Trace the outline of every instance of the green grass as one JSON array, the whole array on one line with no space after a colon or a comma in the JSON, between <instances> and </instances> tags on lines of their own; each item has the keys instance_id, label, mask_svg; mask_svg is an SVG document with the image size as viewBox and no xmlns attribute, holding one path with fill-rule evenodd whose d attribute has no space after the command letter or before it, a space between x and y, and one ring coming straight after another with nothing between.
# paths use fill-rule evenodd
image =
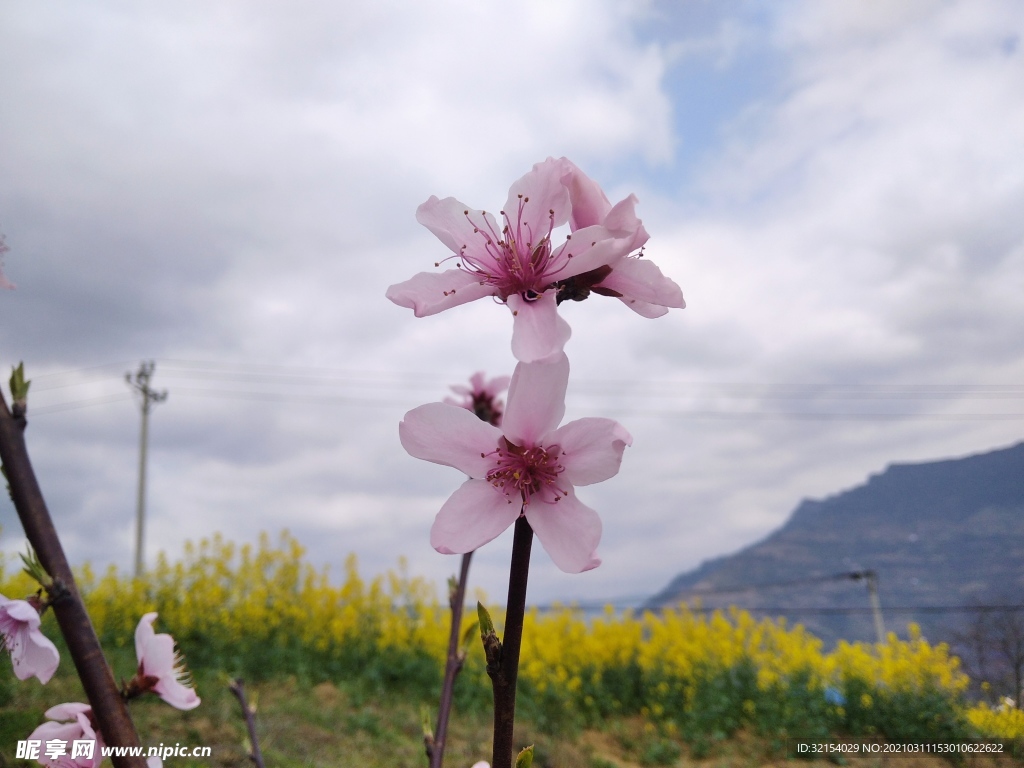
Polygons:
<instances>
[{"instance_id":1,"label":"green grass","mask_svg":"<svg viewBox=\"0 0 1024 768\"><path fill-rule=\"evenodd\" d=\"M291 676L246 685L249 700L256 705L259 737L268 768L310 768L350 766L361 768L426 768L420 723L421 706L436 707L436 701L421 700L407 693L365 684L355 672L347 679L310 684ZM728 768L788 764L768 739L745 732L694 742L639 717L607 719L598 729L549 731L527 717L518 722L517 744L535 744L537 768L629 768L694 765ZM132 702L131 709L144 744L211 746L212 759L171 758L165 763L169 768L250 767L245 727L238 703L229 690L226 674L198 674L195 682L204 702L195 710L180 713L153 696ZM79 682L64 667L45 688L34 681L5 686L10 695L0 710L0 768L26 768L33 764L14 760L15 744L43 720L43 711L58 703L83 700ZM490 755L490 708L455 711L445 764L451 768L466 768ZM118 675L130 672L129 654L117 654L114 666ZM937 768L948 764L935 760L913 762L914 768ZM799 768L830 764L789 761ZM849 765L873 766L878 763L850 760ZM971 765L1014 765L1006 761Z\"/></svg>"}]
</instances>

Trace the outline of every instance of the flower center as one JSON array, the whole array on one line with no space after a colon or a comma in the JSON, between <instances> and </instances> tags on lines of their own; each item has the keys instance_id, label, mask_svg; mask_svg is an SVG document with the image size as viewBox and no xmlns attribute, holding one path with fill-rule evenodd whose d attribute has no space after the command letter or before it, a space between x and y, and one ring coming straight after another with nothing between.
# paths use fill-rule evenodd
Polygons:
<instances>
[{"instance_id":1,"label":"flower center","mask_svg":"<svg viewBox=\"0 0 1024 768\"><path fill-rule=\"evenodd\" d=\"M562 451L559 445L524 447L517 446L502 438L498 449L490 454L495 457L495 466L486 474L486 480L508 497L512 504L512 493L518 493L524 505L529 504L533 495L549 489L555 494L553 501L557 501L568 493L556 484L558 475L564 471L565 467L558 462Z\"/></svg>"},{"instance_id":2,"label":"flower center","mask_svg":"<svg viewBox=\"0 0 1024 768\"><path fill-rule=\"evenodd\" d=\"M562 259L559 251L552 249L551 236L554 227L554 209L548 212L548 227L546 232L535 232L523 216L529 198L521 196L514 222L505 211L500 212L505 224L500 233L496 232L487 218L482 225L473 221L468 210L463 212L475 232L485 240L483 252L470 253L469 246L464 245L459 252L460 266L479 276L482 282L493 286L503 301L513 294L519 293L529 300L533 300L554 282L556 276L565 266L571 254Z\"/></svg>"}]
</instances>

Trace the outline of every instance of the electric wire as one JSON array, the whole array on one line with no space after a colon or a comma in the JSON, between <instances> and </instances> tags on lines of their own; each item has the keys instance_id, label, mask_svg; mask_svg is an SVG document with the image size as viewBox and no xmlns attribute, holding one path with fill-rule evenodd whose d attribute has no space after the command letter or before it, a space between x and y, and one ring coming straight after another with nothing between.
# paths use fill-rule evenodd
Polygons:
<instances>
[{"instance_id":1,"label":"electric wire","mask_svg":"<svg viewBox=\"0 0 1024 768\"><path fill-rule=\"evenodd\" d=\"M904 402L943 401L969 402L1024 400L1024 385L979 383L937 384L834 384L670 381L574 380L571 394L587 400L594 396L611 397L613 402L602 401L601 408L607 413L703 420L880 421L920 420L953 422L1024 421L1024 412L944 412L905 410L836 410L837 402L880 401ZM448 393L452 379L433 374L410 372L321 368L305 366L208 361L169 358L157 360L160 377L169 379L174 391L188 397L231 399L288 404L356 405L374 407L408 406L413 395L438 399ZM65 371L45 373L34 378L34 393L112 382L123 383L123 371L132 361L117 361ZM34 416L117 402L127 398L108 395L41 405L33 409ZM812 410L756 408L758 402L785 400L801 402ZM706 407L723 399L730 403L753 400L755 408L729 406ZM190 382L224 383L226 388L187 386ZM813 410L820 405L832 405L828 410Z\"/></svg>"}]
</instances>

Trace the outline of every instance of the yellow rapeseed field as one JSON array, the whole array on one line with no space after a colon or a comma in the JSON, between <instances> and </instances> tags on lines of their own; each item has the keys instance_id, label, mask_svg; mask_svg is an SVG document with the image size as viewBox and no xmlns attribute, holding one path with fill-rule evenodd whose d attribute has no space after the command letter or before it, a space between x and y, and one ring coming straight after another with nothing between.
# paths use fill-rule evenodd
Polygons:
<instances>
[{"instance_id":1,"label":"yellow rapeseed field","mask_svg":"<svg viewBox=\"0 0 1024 768\"><path fill-rule=\"evenodd\" d=\"M912 627L908 641L890 635L886 644L841 643L831 652L803 629L736 610L709 616L682 608L656 613L618 614L609 609L601 616L589 619L570 608L526 615L520 677L523 707L542 722L593 722L610 715L638 715L687 737L751 727L774 737L846 732L897 738L911 734L941 736L979 735L1013 741L1024 738L1024 714L1013 708L967 707L962 696L969 682L945 644L931 645ZM348 558L340 584L306 562L301 544L284 532L276 543L264 534L257 546L238 546L217 536L187 546L182 560L173 562L162 556L144 579L136 580L111 570L99 576L87 565L79 570L80 586L98 633L107 647L130 647L138 620L146 611L159 611L158 630L172 632L193 667L209 666L262 678L292 674L312 682L356 676L411 688L427 699L436 694L447 643L449 614L430 583L399 570L367 581L360 576L355 555ZM460 696L486 701L489 689L478 644L473 642L460 683ZM32 592L32 585L11 561L0 562L0 592L16 597ZM500 628L501 612L491 611Z\"/></svg>"}]
</instances>

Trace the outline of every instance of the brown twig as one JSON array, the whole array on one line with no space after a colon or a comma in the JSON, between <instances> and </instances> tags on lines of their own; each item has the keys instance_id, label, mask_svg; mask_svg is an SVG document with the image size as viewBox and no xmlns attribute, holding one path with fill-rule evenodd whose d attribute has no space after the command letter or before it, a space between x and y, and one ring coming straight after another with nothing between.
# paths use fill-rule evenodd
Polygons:
<instances>
[{"instance_id":1,"label":"brown twig","mask_svg":"<svg viewBox=\"0 0 1024 768\"><path fill-rule=\"evenodd\" d=\"M26 426L23 406L12 413L0 392L0 455L15 507L29 542L43 567L54 580L52 608L105 743L109 746L140 747L139 737L103 653L94 629L77 588L69 565L41 492L28 455L23 433ZM143 757L111 756L115 768L145 768L146 762Z\"/></svg>"},{"instance_id":2,"label":"brown twig","mask_svg":"<svg viewBox=\"0 0 1024 768\"><path fill-rule=\"evenodd\" d=\"M451 626L444 678L439 705L439 711L436 729L432 736L425 739L430 768L442 768L443 758L450 714L453 702L455 680L463 666L466 657L459 647L460 635L466 588L472 552L463 554L458 581L450 595Z\"/></svg>"},{"instance_id":3,"label":"brown twig","mask_svg":"<svg viewBox=\"0 0 1024 768\"><path fill-rule=\"evenodd\" d=\"M229 686L229 690L235 695L239 702L245 719L251 745L250 760L259 768L265 768L265 766L256 731L255 714L255 708L249 705L246 698L244 688L244 681L240 678L236 678L233 683Z\"/></svg>"},{"instance_id":4,"label":"brown twig","mask_svg":"<svg viewBox=\"0 0 1024 768\"><path fill-rule=\"evenodd\" d=\"M524 618L529 565L533 536L533 530L524 516L519 516L515 525L506 613L504 639L498 644L496 636L491 644L484 638L485 653L488 661L487 671L492 681L494 704L494 735L491 768L512 768L514 748L513 737L518 670Z\"/></svg>"}]
</instances>

